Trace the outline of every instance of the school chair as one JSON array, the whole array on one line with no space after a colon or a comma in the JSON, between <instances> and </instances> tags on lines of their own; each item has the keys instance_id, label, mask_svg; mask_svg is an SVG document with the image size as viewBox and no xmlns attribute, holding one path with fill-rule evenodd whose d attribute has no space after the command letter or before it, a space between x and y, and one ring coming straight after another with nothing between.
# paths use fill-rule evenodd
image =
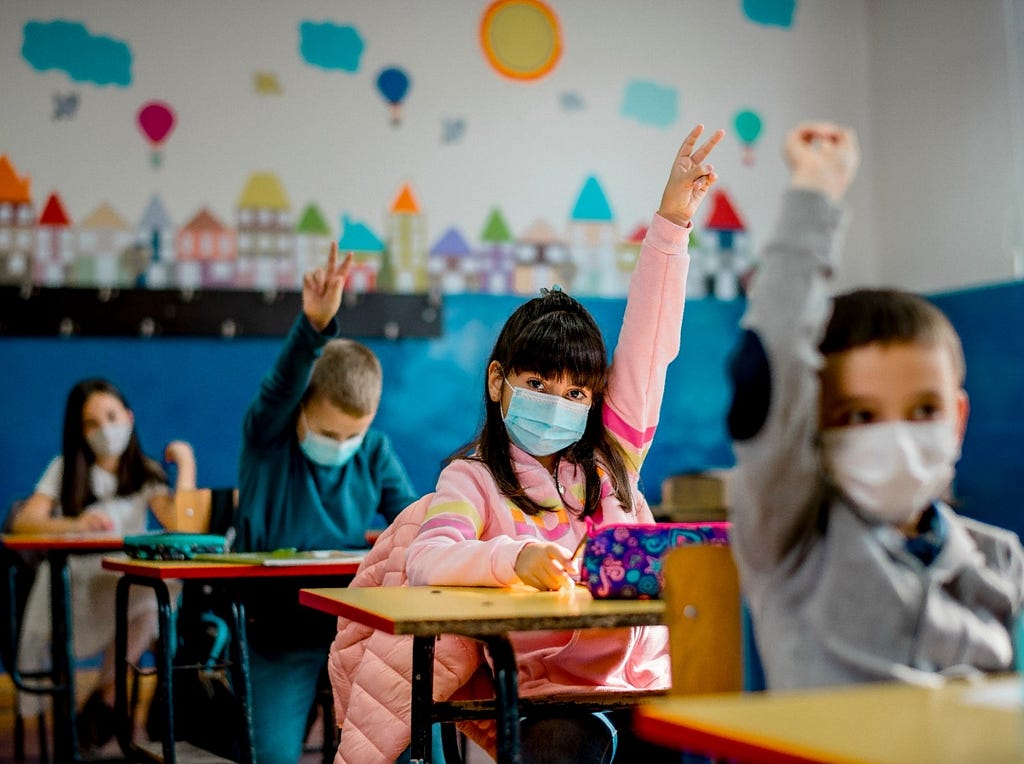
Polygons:
<instances>
[{"instance_id":1,"label":"school chair","mask_svg":"<svg viewBox=\"0 0 1024 764\"><path fill-rule=\"evenodd\" d=\"M175 493L174 501L175 517L173 530L185 533L209 533L224 534L235 525L234 513L237 502L237 488L198 488L189 490L180 490Z\"/></svg>"},{"instance_id":2,"label":"school chair","mask_svg":"<svg viewBox=\"0 0 1024 764\"><path fill-rule=\"evenodd\" d=\"M177 491L175 495L175 531L190 533L213 533L233 537L238 503L238 489L230 488L201 488ZM322 719L323 735L321 745L317 748L304 746L304 752L320 751L323 764L333 763L338 743L338 730L335 718L332 690L325 667L318 680L314 701L310 709L306 732L307 736L317 716Z\"/></svg>"},{"instance_id":3,"label":"school chair","mask_svg":"<svg viewBox=\"0 0 1024 764\"><path fill-rule=\"evenodd\" d=\"M34 685L34 680L48 676L48 672L19 673L16 664L22 619L32 585L35 579L38 560L31 562L18 552L0 546L0 566L5 572L5 587L0 602L0 620L4 624L0 636L0 660L16 687L21 690ZM25 720L20 711L16 693L13 723L13 761L25 762ZM37 726L40 762L49 762L49 739L45 713L40 713L36 720Z\"/></svg>"},{"instance_id":4,"label":"school chair","mask_svg":"<svg viewBox=\"0 0 1024 764\"><path fill-rule=\"evenodd\" d=\"M729 546L694 544L674 548L664 556L662 566L664 584L662 596L666 603L666 619L669 629L672 678L671 695L702 694L720 692L738 692L744 690L743 645L743 615L738 573Z\"/></svg>"}]
</instances>

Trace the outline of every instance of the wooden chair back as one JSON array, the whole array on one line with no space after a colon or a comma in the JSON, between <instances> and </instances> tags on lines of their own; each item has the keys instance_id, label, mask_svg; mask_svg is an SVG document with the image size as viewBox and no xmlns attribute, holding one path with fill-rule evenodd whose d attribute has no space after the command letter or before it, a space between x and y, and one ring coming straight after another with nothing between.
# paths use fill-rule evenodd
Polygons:
<instances>
[{"instance_id":1,"label":"wooden chair back","mask_svg":"<svg viewBox=\"0 0 1024 764\"><path fill-rule=\"evenodd\" d=\"M178 490L174 495L175 513L175 526L172 530L185 533L207 533L210 527L212 500L212 490L208 488L199 488L190 490Z\"/></svg>"},{"instance_id":2,"label":"wooden chair back","mask_svg":"<svg viewBox=\"0 0 1024 764\"><path fill-rule=\"evenodd\" d=\"M742 691L743 687L741 600L738 573L729 546L694 544L677 547L667 552L663 560L664 586L662 596L666 603L672 670L672 695Z\"/></svg>"}]
</instances>

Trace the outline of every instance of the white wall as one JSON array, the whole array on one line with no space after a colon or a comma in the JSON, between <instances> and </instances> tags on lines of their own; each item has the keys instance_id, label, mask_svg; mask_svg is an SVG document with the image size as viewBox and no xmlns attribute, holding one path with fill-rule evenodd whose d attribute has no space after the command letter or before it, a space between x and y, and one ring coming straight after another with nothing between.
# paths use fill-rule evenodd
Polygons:
<instances>
[{"instance_id":1,"label":"white wall","mask_svg":"<svg viewBox=\"0 0 1024 764\"><path fill-rule=\"evenodd\" d=\"M381 0L374 2L191 0L169 3L152 0L4 0L0 8L0 147L32 181L39 206L51 189L59 189L74 220L80 220L106 199L133 221L153 191L161 192L178 223L205 203L228 222L248 173L267 169L279 175L295 209L315 200L335 227L344 212L382 232L385 210L402 182L411 181L427 214L431 243L451 224L473 240L492 206L500 206L515 233L542 216L562 230L586 175L598 175L622 231L649 218L679 140L694 121L730 128L736 110L753 107L765 118L754 167L743 166L735 134L713 157L726 187L746 218L756 245L769 233L784 172L778 148L785 130L799 118L820 117L849 123L859 131L864 155L861 176L850 193L851 221L840 285L883 282L926 291L1011 279L1015 252L1023 252L1021 216L1024 194L1024 123L1018 79L1024 74L1021 0L800 0L792 29L755 25L742 14L740 0L560 0L550 0L562 23L566 53L550 77L529 85L502 79L486 64L477 39L486 0ZM73 83L63 72L36 73L19 55L25 20L82 20L92 31L128 40L134 53L133 84L127 89ZM310 68L297 53L299 22L306 19L353 24L367 43L360 70L353 74ZM651 79L680 90L680 121L666 130L625 119L619 112L624 86L633 79ZM153 171L133 117L138 105L153 97L173 103L180 123L167 144L163 168ZM413 80L401 127L392 129L373 83L377 70L392 63L408 69ZM75 120L51 120L53 94L78 90L83 101ZM250 82L256 70L273 71L285 90L281 96L254 95ZM464 118L467 128L461 143L442 143L442 122ZM586 108L565 112L558 98L567 91L579 94Z\"/></svg>"},{"instance_id":2,"label":"white wall","mask_svg":"<svg viewBox=\"0 0 1024 764\"><path fill-rule=\"evenodd\" d=\"M1014 250L1021 252L1021 195L1024 190L1019 80L1024 70L1012 61L1010 41L1024 19L1019 0L871 0L868 5L868 34L871 41L870 72L870 104L873 153L868 156L874 171L874 213L878 228L878 280L929 291L1006 280L1014 276Z\"/></svg>"},{"instance_id":3,"label":"white wall","mask_svg":"<svg viewBox=\"0 0 1024 764\"><path fill-rule=\"evenodd\" d=\"M650 218L678 143L695 121L730 128L739 108L756 108L765 120L754 167L743 166L735 134L713 156L723 181L750 226L754 243L762 242L774 217L784 170L778 147L787 128L802 117L825 117L848 123L859 129L871 158L868 0L801 1L791 29L754 24L743 15L741 0L644 0L550 0L563 24L565 54L550 77L530 85L503 80L485 63L477 38L486 0L380 0L373 2L184 0L172 3L155 0L2 0L0 9L0 152L9 154L19 170L30 175L39 206L52 189L59 189L74 220L80 220L105 199L133 222L154 190L161 193L178 224L205 203L228 222L249 172L266 169L278 174L295 209L316 200L335 228L344 212L382 231L384 213L402 181L411 181L427 213L431 243L454 224L471 240L479 234L490 207L500 205L515 233L542 216L562 230L586 175L598 175L622 232ZM64 72L35 72L19 55L25 20L82 20L91 31L127 40L133 48L135 77L129 89L72 83ZM367 42L361 69L356 75L311 68L298 56L298 23L306 18L354 24ZM681 117L669 130L640 124L619 115L624 86L638 77L679 88ZM872 187L876 163L868 160L850 201L855 213L848 244L861 254L844 271L845 280L867 280L875 274ZM148 98L167 99L178 111L179 125L165 147L163 167L154 171L133 119L136 109ZM378 69L393 63L408 69L413 80L401 128L392 128L373 83ZM51 120L53 95L75 90L81 94L81 106L74 120ZM274 72L284 89L282 96L257 96L250 85L256 69ZM465 118L468 132L458 145L441 143L442 121ZM568 113L559 107L560 94L578 92L587 108Z\"/></svg>"}]
</instances>

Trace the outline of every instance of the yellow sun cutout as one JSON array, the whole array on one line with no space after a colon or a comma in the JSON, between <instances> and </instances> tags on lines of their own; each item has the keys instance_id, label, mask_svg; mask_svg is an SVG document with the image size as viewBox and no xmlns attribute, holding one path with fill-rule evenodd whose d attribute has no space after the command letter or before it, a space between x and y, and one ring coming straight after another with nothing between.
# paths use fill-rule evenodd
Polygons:
<instances>
[{"instance_id":1,"label":"yellow sun cutout","mask_svg":"<svg viewBox=\"0 0 1024 764\"><path fill-rule=\"evenodd\" d=\"M562 52L561 30L558 18L550 7L540 0L496 0L485 10L480 29L481 43L488 61L499 73L516 80L536 80L548 74L558 62Z\"/></svg>"}]
</instances>

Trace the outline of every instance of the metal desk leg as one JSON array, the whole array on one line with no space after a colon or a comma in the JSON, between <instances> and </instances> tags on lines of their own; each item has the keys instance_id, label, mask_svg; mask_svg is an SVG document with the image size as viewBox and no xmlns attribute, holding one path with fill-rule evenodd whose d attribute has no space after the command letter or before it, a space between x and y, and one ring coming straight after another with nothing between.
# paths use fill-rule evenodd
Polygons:
<instances>
[{"instance_id":1,"label":"metal desk leg","mask_svg":"<svg viewBox=\"0 0 1024 764\"><path fill-rule=\"evenodd\" d=\"M413 636L411 710L411 764L430 764L432 751L431 736L433 717L431 710L433 702L433 665L435 636Z\"/></svg>"},{"instance_id":2,"label":"metal desk leg","mask_svg":"<svg viewBox=\"0 0 1024 764\"><path fill-rule=\"evenodd\" d=\"M244 605L239 597L233 597L232 602L234 655L231 662L236 693L242 703L241 711L243 732L242 758L249 764L255 764L254 734L252 708L251 676L249 664L245 612Z\"/></svg>"},{"instance_id":3,"label":"metal desk leg","mask_svg":"<svg viewBox=\"0 0 1024 764\"><path fill-rule=\"evenodd\" d=\"M127 757L134 752L135 747L131 740L132 724L128 714L127 691L127 654L128 602L131 585L140 585L150 587L156 596L158 615L158 631L156 649L156 661L158 673L157 690L161 697L152 699L163 701L166 714L162 744L163 760L165 764L175 764L176 759L175 748L173 696L173 657L174 625L168 589L164 581L137 578L125 573L118 582L116 592L115 681L116 688L115 711L119 725L117 733L119 744Z\"/></svg>"},{"instance_id":4,"label":"metal desk leg","mask_svg":"<svg viewBox=\"0 0 1024 764\"><path fill-rule=\"evenodd\" d=\"M520 723L518 703L518 680L515 656L509 639L504 635L494 635L480 638L486 645L493 664L496 705L497 739L497 764L521 764L521 755Z\"/></svg>"},{"instance_id":5,"label":"metal desk leg","mask_svg":"<svg viewBox=\"0 0 1024 764\"><path fill-rule=\"evenodd\" d=\"M50 550L48 556L50 567L52 666L54 728L54 754L56 762L70 762L76 758L78 749L77 729L75 707L75 685L72 665L74 652L71 624L70 575L67 563L68 555L66 551Z\"/></svg>"},{"instance_id":6,"label":"metal desk leg","mask_svg":"<svg viewBox=\"0 0 1024 764\"><path fill-rule=\"evenodd\" d=\"M132 723L129 717L127 691L127 641L128 620L127 615L130 584L123 575L118 581L116 587L115 628L115 701L116 736L122 752L128 755L132 747Z\"/></svg>"}]
</instances>

